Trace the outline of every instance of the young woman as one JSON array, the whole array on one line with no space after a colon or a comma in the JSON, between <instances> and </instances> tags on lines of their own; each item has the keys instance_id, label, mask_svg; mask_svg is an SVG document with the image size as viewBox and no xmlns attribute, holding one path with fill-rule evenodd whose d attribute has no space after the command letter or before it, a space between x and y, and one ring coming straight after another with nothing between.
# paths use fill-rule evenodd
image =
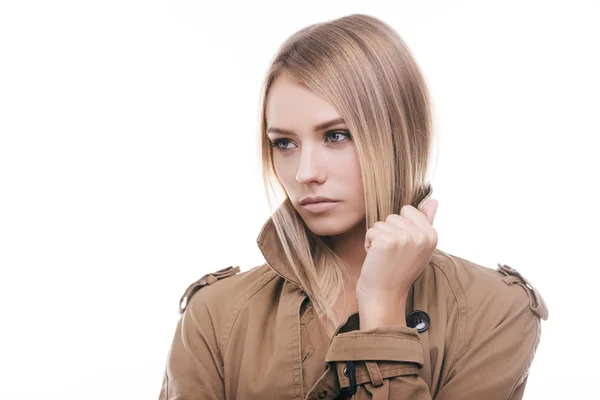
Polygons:
<instances>
[{"instance_id":1,"label":"young woman","mask_svg":"<svg viewBox=\"0 0 600 400\"><path fill-rule=\"evenodd\" d=\"M301 29L283 44L272 61L263 90L260 134L262 163L266 188L282 190L285 198L264 225L256 241L267 262L240 274L240 267L222 269L191 284L180 301L180 318L168 356L160 399L407 399L521 400L541 332L540 319L547 319L547 308L537 290L517 271L503 264L492 270L437 249L437 233L433 226L437 205L426 179L432 136L429 94L419 68L402 39L390 26L371 16L356 14Z\"/></svg>"}]
</instances>

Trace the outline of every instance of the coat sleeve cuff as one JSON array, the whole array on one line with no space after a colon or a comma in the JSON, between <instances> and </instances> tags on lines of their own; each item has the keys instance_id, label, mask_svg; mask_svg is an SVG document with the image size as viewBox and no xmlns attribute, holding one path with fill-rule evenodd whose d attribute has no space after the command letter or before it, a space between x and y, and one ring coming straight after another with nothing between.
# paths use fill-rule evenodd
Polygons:
<instances>
[{"instance_id":1,"label":"coat sleeve cuff","mask_svg":"<svg viewBox=\"0 0 600 400\"><path fill-rule=\"evenodd\" d=\"M417 375L423 364L423 355L417 329L398 325L394 326L377 327L372 329L363 331L357 330L339 334L334 337L327 352L325 361L332 363L337 373L339 383L341 388L349 388L351 394L356 386L369 382L375 387L383 385L383 380L398 376Z\"/></svg>"},{"instance_id":2,"label":"coat sleeve cuff","mask_svg":"<svg viewBox=\"0 0 600 400\"><path fill-rule=\"evenodd\" d=\"M369 330L345 332L337 335L333 338L328 350L325 361L363 361L367 360L380 361L391 361L411 363L415 363L422 367L423 363L423 359L422 350L417 329L399 325L397 326L391 326L377 327Z\"/></svg>"}]
</instances>

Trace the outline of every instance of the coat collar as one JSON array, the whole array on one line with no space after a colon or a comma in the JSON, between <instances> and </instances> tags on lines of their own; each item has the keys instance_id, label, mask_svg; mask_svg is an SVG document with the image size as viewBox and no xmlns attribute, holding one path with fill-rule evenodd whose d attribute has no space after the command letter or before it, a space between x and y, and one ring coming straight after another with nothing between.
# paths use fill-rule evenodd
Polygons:
<instances>
[{"instance_id":1,"label":"coat collar","mask_svg":"<svg viewBox=\"0 0 600 400\"><path fill-rule=\"evenodd\" d=\"M275 272L287 281L292 283L301 288L302 288L292 268L290 267L285 255L283 248L275 227L272 216L271 215L263 225L259 234L257 237L256 242L266 261ZM410 289L407 304L407 309L412 306L412 299L414 288L414 282ZM425 274L425 268L416 280L421 280ZM440 253L439 249L435 249L434 255ZM428 262L431 266L432 261Z\"/></svg>"},{"instance_id":2,"label":"coat collar","mask_svg":"<svg viewBox=\"0 0 600 400\"><path fill-rule=\"evenodd\" d=\"M257 244L266 261L274 271L288 282L292 283L302 290L303 290L293 270L289 265L287 260L273 221L272 217L269 217L263 226L257 238ZM415 290L415 283L423 280L427 268L425 268L416 280L411 286L407 297L406 308L406 313L413 309ZM433 254L440 254L437 248ZM431 265L432 261L428 263Z\"/></svg>"},{"instance_id":3,"label":"coat collar","mask_svg":"<svg viewBox=\"0 0 600 400\"><path fill-rule=\"evenodd\" d=\"M285 256L285 253L274 224L272 216L271 215L264 224L257 238L257 244L265 259L274 271L288 281L300 286L300 284L293 270L289 265Z\"/></svg>"}]
</instances>

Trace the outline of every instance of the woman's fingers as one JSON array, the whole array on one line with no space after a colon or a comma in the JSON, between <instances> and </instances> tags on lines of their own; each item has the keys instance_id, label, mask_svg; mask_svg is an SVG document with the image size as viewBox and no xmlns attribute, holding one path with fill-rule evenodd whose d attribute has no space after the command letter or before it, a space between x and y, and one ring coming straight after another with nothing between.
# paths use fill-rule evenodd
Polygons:
<instances>
[{"instance_id":1,"label":"woman's fingers","mask_svg":"<svg viewBox=\"0 0 600 400\"><path fill-rule=\"evenodd\" d=\"M376 238L384 242L391 242L411 238L419 242L423 242L427 238L435 237L436 233L432 226L438 204L437 200L429 199L422 207L422 211L410 205L403 206L401 210L401 214L391 214L386 217L385 221L378 221L368 230L365 239L365 249L369 249Z\"/></svg>"},{"instance_id":2,"label":"woman's fingers","mask_svg":"<svg viewBox=\"0 0 600 400\"><path fill-rule=\"evenodd\" d=\"M410 205L406 205L402 207L400 214L412 222L416 226L420 229L430 229L431 225L433 225L433 222L437 208L438 202L437 200L433 200L429 199L423 206L421 211Z\"/></svg>"}]
</instances>

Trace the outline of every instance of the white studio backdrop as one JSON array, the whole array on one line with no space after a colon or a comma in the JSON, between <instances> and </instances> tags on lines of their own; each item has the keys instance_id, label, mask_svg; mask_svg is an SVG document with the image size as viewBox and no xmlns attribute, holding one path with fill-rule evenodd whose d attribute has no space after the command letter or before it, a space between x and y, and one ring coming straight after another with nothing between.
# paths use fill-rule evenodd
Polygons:
<instances>
[{"instance_id":1,"label":"white studio backdrop","mask_svg":"<svg viewBox=\"0 0 600 400\"><path fill-rule=\"evenodd\" d=\"M156 399L178 316L178 301L186 286L206 273L235 264L245 271L264 262L254 240L269 214L258 169L257 142L259 90L269 61L281 42L303 26L353 13L367 13L385 20L399 32L417 59L430 88L434 106L437 147L430 177L439 206L435 223L440 249L493 269L499 261L512 266L529 278L546 299L550 312L530 374L525 399L590 398L598 369L597 323L599 260L593 250L598 238L598 122L600 7L596 1L388 1L218 2L182 1L4 1L0 7L0 399Z\"/></svg>"}]
</instances>

